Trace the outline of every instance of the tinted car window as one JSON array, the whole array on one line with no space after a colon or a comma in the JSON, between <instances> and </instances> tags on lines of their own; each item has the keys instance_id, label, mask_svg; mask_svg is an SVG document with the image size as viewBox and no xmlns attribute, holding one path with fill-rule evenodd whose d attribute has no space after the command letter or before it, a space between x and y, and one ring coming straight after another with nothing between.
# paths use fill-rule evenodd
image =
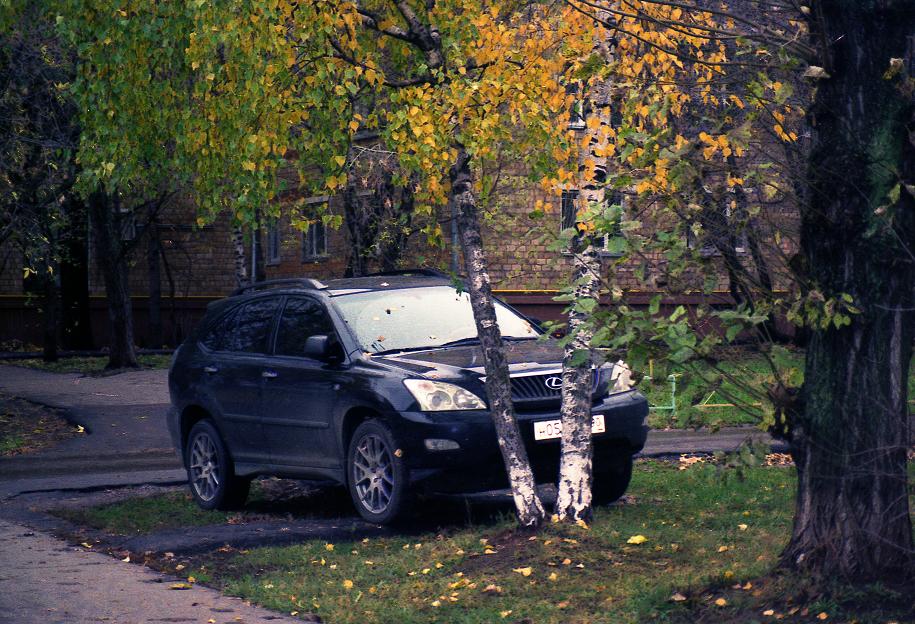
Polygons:
<instances>
[{"instance_id":1,"label":"tinted car window","mask_svg":"<svg viewBox=\"0 0 915 624\"><path fill-rule=\"evenodd\" d=\"M333 338L334 332L332 322L323 306L318 302L309 298L291 298L286 303L278 329L276 348L276 355L303 356L306 341L309 336L316 335L329 335Z\"/></svg>"},{"instance_id":2,"label":"tinted car window","mask_svg":"<svg viewBox=\"0 0 915 624\"><path fill-rule=\"evenodd\" d=\"M241 306L234 315L231 322L227 326L224 338L221 342L221 349L228 351L262 353L266 352L272 321L279 306L279 299L275 297L255 300Z\"/></svg>"},{"instance_id":3,"label":"tinted car window","mask_svg":"<svg viewBox=\"0 0 915 624\"><path fill-rule=\"evenodd\" d=\"M224 350L228 334L229 328L234 325L235 317L238 311L237 309L231 311L216 322L213 326L200 341L207 349L214 351Z\"/></svg>"}]
</instances>

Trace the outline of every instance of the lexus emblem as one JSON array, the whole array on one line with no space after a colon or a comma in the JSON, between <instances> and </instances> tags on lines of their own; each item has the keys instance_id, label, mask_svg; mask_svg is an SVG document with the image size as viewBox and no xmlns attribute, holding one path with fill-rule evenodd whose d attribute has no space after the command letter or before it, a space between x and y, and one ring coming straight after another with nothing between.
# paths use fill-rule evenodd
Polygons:
<instances>
[{"instance_id":1,"label":"lexus emblem","mask_svg":"<svg viewBox=\"0 0 915 624\"><path fill-rule=\"evenodd\" d=\"M558 376L553 376L546 378L544 382L546 387L550 389L555 390L561 389L562 385L562 378Z\"/></svg>"}]
</instances>

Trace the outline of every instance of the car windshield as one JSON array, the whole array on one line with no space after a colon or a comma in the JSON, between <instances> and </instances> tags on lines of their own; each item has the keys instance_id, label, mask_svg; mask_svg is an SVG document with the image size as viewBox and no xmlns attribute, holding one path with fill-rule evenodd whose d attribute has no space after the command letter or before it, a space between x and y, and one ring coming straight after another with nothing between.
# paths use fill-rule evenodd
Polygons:
<instances>
[{"instance_id":1,"label":"car windshield","mask_svg":"<svg viewBox=\"0 0 915 624\"><path fill-rule=\"evenodd\" d=\"M355 293L336 296L335 301L345 321L354 333L363 349L372 353L437 347L453 343L472 342L478 337L469 297L466 292L458 294L452 286L441 286ZM496 316L503 337L511 339L534 339L540 334L532 324L496 300Z\"/></svg>"}]
</instances>

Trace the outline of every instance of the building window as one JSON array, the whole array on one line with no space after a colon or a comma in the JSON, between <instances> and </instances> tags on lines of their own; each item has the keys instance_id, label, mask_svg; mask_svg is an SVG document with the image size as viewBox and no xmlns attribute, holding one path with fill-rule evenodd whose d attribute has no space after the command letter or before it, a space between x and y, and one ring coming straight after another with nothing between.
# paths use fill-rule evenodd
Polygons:
<instances>
[{"instance_id":1,"label":"building window","mask_svg":"<svg viewBox=\"0 0 915 624\"><path fill-rule=\"evenodd\" d=\"M720 224L719 228L727 228L716 232L703 232L698 238L691 225L686 230L686 241L688 249L698 249L700 256L707 257L721 255L714 242L713 236L723 236L729 238L733 241L734 251L739 254L747 253L748 244L746 231L742 226L736 233L730 230L740 225L733 222L731 206L724 206L724 223Z\"/></svg>"},{"instance_id":2,"label":"building window","mask_svg":"<svg viewBox=\"0 0 915 624\"><path fill-rule=\"evenodd\" d=\"M580 194L578 190L563 190L561 197L561 230L565 230L571 228L575 228L577 221L577 203Z\"/></svg>"},{"instance_id":3,"label":"building window","mask_svg":"<svg viewBox=\"0 0 915 624\"><path fill-rule=\"evenodd\" d=\"M325 257L327 254L327 238L326 225L319 221L309 225L308 230L303 233L302 238L302 257L303 261L309 261Z\"/></svg>"},{"instance_id":4,"label":"building window","mask_svg":"<svg viewBox=\"0 0 915 624\"><path fill-rule=\"evenodd\" d=\"M622 235L622 222L625 209L625 197L621 191L607 191L606 200L607 205L620 205L622 209L613 225L613 230L597 238L594 242L602 255L619 256L619 252L612 249L611 238ZM562 192L561 205L561 230L576 228L578 212L578 202L580 195L580 190L566 190Z\"/></svg>"},{"instance_id":5,"label":"building window","mask_svg":"<svg viewBox=\"0 0 915 624\"><path fill-rule=\"evenodd\" d=\"M279 224L274 223L267 228L267 264L279 264L281 260L281 240Z\"/></svg>"}]
</instances>

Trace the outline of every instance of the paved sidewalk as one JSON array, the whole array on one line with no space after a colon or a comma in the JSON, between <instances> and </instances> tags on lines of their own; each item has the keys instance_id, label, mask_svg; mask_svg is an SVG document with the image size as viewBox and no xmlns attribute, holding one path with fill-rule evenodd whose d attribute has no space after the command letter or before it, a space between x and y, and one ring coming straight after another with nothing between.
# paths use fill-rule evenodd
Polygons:
<instances>
[{"instance_id":1,"label":"paved sidewalk","mask_svg":"<svg viewBox=\"0 0 915 624\"><path fill-rule=\"evenodd\" d=\"M69 624L95 622L129 623L166 622L254 624L303 621L248 605L239 599L227 597L214 590L196 586L187 590L169 589L178 579L157 573L139 565L122 562L105 555L69 546L63 542L12 523L0 520L0 559L4 564L0 574L0 624Z\"/></svg>"}]
</instances>

